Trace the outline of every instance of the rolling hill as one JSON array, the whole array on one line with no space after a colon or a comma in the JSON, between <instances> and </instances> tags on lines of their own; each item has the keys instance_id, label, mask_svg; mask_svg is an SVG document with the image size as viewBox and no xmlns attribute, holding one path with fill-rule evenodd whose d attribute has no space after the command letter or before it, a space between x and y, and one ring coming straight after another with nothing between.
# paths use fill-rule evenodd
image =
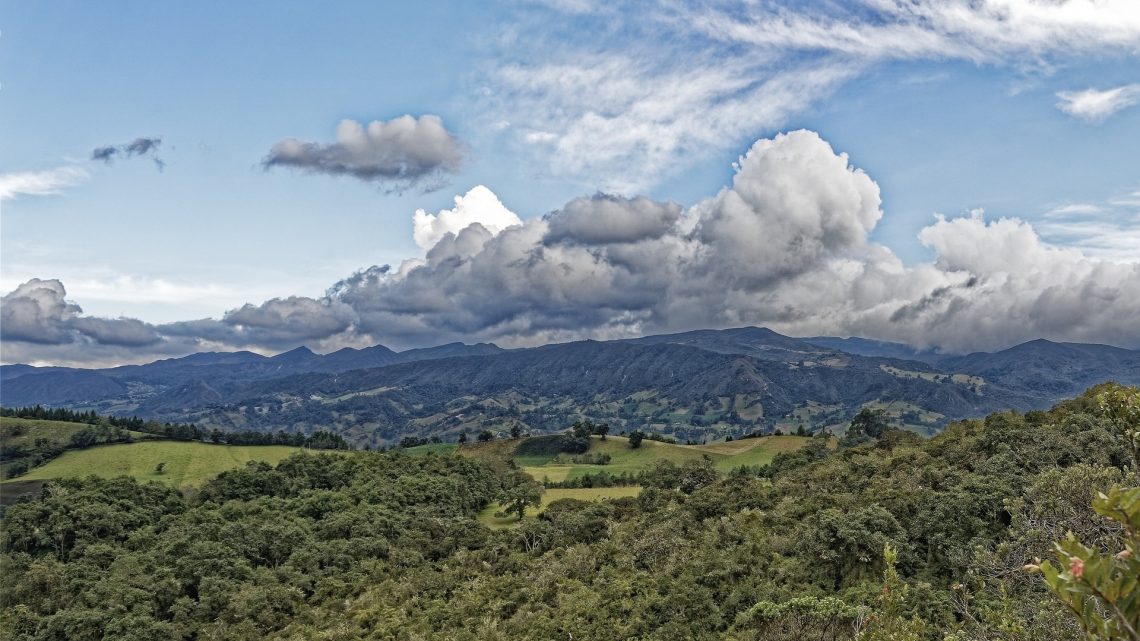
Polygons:
<instances>
[{"instance_id":1,"label":"rolling hill","mask_svg":"<svg viewBox=\"0 0 1140 641\"><path fill-rule=\"evenodd\" d=\"M4 366L0 402L6 405L46 404L239 430L334 430L359 444L392 444L405 435L455 437L463 432L506 431L513 425L535 433L560 429L578 417L610 422L615 428L663 431L683 440L805 427L808 431L842 425L861 407L885 408L897 424L931 434L950 420L1005 409L1040 409L1084 387L1111 379L1130 384L1140 383L1140 352L1105 346L1034 341L998 352L954 356L908 353L906 346L859 339L793 338L759 327L724 330L703 330L614 341L585 341L507 350L488 344L453 344L398 353L383 346L318 355L303 347L270 358L247 352L199 354L142 365L99 370L29 369L25 366Z\"/></svg>"}]
</instances>

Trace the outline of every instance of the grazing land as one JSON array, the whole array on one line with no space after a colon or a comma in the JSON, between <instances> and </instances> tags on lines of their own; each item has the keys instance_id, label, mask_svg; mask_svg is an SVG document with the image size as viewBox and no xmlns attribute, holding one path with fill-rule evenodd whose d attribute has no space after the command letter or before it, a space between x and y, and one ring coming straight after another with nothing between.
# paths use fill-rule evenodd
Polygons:
<instances>
[{"instance_id":1,"label":"grazing land","mask_svg":"<svg viewBox=\"0 0 1140 641\"><path fill-rule=\"evenodd\" d=\"M141 481L157 481L176 487L197 486L224 471L241 467L250 461L264 461L273 465L301 449L285 446L245 446L166 441L150 441L99 446L81 450L69 451L20 477L21 481L84 477L91 475L106 478L128 476ZM165 463L162 474L155 471L159 463Z\"/></svg>"},{"instance_id":2,"label":"grazing land","mask_svg":"<svg viewBox=\"0 0 1140 641\"><path fill-rule=\"evenodd\" d=\"M431 443L429 444L421 445L405 449L405 452L414 455L425 455L430 453L439 454L449 454L455 452L458 447L456 444L448 443Z\"/></svg>"},{"instance_id":3,"label":"grazing land","mask_svg":"<svg viewBox=\"0 0 1140 641\"><path fill-rule=\"evenodd\" d=\"M534 456L514 456L514 451L522 440L506 440L464 445L458 450L462 455L482 460L502 463L512 459L526 472L537 480L557 483L603 472L613 475L636 474L650 470L659 461L667 461L677 464L709 458L716 469L725 472L744 466L756 466L769 464L777 453L795 451L808 443L809 438L796 436L772 436L698 445L673 444L645 439L638 448L630 448L627 437L609 436L604 440L597 436L592 436L586 455L609 455L610 463L603 465L561 462L567 458L552 455Z\"/></svg>"},{"instance_id":4,"label":"grazing land","mask_svg":"<svg viewBox=\"0 0 1140 641\"><path fill-rule=\"evenodd\" d=\"M67 443L74 434L86 428L92 427L89 424L70 422L0 416L0 437L5 447L33 445L36 439L43 438L62 444Z\"/></svg>"},{"instance_id":5,"label":"grazing land","mask_svg":"<svg viewBox=\"0 0 1140 641\"><path fill-rule=\"evenodd\" d=\"M16 476L61 454L64 450L102 442L118 442L154 438L151 434L102 425L80 422L6 416L0 416L0 451L4 452L0 460L0 479Z\"/></svg>"}]
</instances>

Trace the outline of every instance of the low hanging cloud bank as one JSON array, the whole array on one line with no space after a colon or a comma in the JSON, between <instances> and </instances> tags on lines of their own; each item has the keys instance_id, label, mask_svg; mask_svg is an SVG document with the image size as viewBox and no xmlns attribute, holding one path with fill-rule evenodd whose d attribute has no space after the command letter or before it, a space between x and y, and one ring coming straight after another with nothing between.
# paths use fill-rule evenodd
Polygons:
<instances>
[{"instance_id":1,"label":"low hanging cloud bank","mask_svg":"<svg viewBox=\"0 0 1140 641\"><path fill-rule=\"evenodd\" d=\"M308 172L337 176L349 176L396 191L412 187L422 187L426 192L439 188L447 175L457 172L463 161L463 146L455 135L446 130L440 117L433 115L414 116L406 115L387 121L374 121L366 125L346 118L337 126L335 142L326 144L286 139L275 144L262 163L265 168L288 167Z\"/></svg>"},{"instance_id":2,"label":"low hanging cloud bank","mask_svg":"<svg viewBox=\"0 0 1140 641\"><path fill-rule=\"evenodd\" d=\"M131 319L92 319L67 300L59 281L31 281L3 298L4 361L107 362L130 352L134 359L213 348L278 351L305 344L319 351L381 342L398 348L459 340L492 340L508 346L585 338L612 338L695 328L761 325L792 335L839 334L900 341L950 352L997 349L1037 337L1140 347L1140 264L1101 261L1044 243L1028 223L1015 219L986 220L980 212L956 219L939 218L919 235L936 256L934 262L907 267L886 247L867 240L883 213L878 185L812 131L797 131L756 142L740 161L731 185L687 210L675 203L600 194L576 199L543 217L520 220L486 188L475 188L439 214L415 213L416 240L427 249L425 258L408 260L397 269L373 266L338 282L322 298L288 297L230 311L221 318L151 326Z\"/></svg>"}]
</instances>

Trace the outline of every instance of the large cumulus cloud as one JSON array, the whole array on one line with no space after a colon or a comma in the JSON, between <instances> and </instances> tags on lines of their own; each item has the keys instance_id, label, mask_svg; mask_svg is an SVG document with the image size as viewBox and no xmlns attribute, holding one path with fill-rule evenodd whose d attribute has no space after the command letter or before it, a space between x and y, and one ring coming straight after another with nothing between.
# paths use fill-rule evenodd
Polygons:
<instances>
[{"instance_id":1,"label":"large cumulus cloud","mask_svg":"<svg viewBox=\"0 0 1140 641\"><path fill-rule=\"evenodd\" d=\"M395 272L375 273L337 287L335 296L359 313L358 330L412 343L447 338L476 338L523 344L587 336L600 338L701 327L758 324L793 334L838 333L897 340L954 351L998 348L1033 338L1097 341L1140 346L1133 320L1140 317L1140 267L1103 262L1045 244L1027 223L1009 218L988 223L980 216L936 220L920 237L937 254L934 263L906 266L888 248L867 240L882 214L878 185L813 132L799 131L757 142L740 160L731 186L683 212L676 204L602 195L576 199L558 211L494 233L478 223L443 237L428 253L425 261Z\"/></svg>"},{"instance_id":2,"label":"large cumulus cloud","mask_svg":"<svg viewBox=\"0 0 1140 641\"><path fill-rule=\"evenodd\" d=\"M63 299L62 290L35 281L4 298L5 340L28 346L81 335L86 342L135 340L142 350L178 344L241 346L272 352L305 343L318 349L381 342L399 348L459 340L490 340L513 346L582 338L610 338L694 328L763 325L791 335L842 334L892 340L954 352L1001 348L1038 337L1140 347L1140 263L1110 263L1044 243L1029 224L1015 219L986 220L980 212L957 218L938 218L919 235L936 257L932 262L909 266L868 236L883 215L878 184L812 131L797 131L758 141L739 161L731 186L687 209L675 203L600 194L573 200L557 211L520 221L490 193L472 192L456 200L456 208L433 216L417 211L417 239L428 251L398 267L368 267L336 284L321 298L290 297L232 310L220 319L130 329L121 318L85 327L80 310ZM149 330L162 338L156 345L144 345Z\"/></svg>"},{"instance_id":3,"label":"large cumulus cloud","mask_svg":"<svg viewBox=\"0 0 1140 641\"><path fill-rule=\"evenodd\" d=\"M283 166L310 172L337 176L346 175L396 190L418 185L426 189L438 188L446 175L456 172L462 163L463 146L455 135L446 130L440 117L433 115L424 115L418 118L406 115L387 121L374 121L366 125L346 118L337 126L335 143L304 142L291 138L276 143L263 161L264 168Z\"/></svg>"}]
</instances>

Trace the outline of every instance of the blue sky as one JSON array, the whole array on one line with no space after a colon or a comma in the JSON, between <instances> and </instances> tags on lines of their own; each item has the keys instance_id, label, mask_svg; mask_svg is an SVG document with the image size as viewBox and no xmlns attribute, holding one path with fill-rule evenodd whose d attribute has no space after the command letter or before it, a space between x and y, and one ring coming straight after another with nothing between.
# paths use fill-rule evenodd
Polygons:
<instances>
[{"instance_id":1,"label":"blue sky","mask_svg":"<svg viewBox=\"0 0 1140 641\"><path fill-rule=\"evenodd\" d=\"M486 185L521 220L535 219L597 191L696 206L733 182L736 163L755 141L798 129L811 129L880 188L882 217L867 230L869 242L888 248L908 269L948 262L918 236L940 213L953 219L983 208L986 220L1021 218L1047 243L1122 266L1140 260L1140 164L1135 160L1140 124L1140 18L1132 3L1073 1L1051 13L1028 0L983 2L969 21L954 23L933 4L919 3L922 21L885 3L837 13L814 3L644 4L626 11L570 0L562 2L413 3L215 2L5 2L0 18L0 176L72 171L43 193L12 187L3 200L0 281L7 293L33 278L59 279L87 316L137 319L149 325L222 317L229 310L289 295L320 299L326 289L359 269L425 256L413 238L412 213L442 211L475 185ZM289 138L327 145L341 120L387 121L404 115L437 116L456 143L463 162L430 188L261 165L275 144ZM90 161L93 148L159 137L163 171L145 157L121 157L109 164ZM741 312L708 319L710 325L767 320ZM439 338L488 336L478 323L469 332L439 331ZM386 339L374 331L354 337L348 344ZM680 322L656 320L635 328L674 327ZM530 341L577 336L537 332ZM407 342L431 342L431 333L418 332ZM863 30L854 43L843 34Z\"/></svg>"}]
</instances>

